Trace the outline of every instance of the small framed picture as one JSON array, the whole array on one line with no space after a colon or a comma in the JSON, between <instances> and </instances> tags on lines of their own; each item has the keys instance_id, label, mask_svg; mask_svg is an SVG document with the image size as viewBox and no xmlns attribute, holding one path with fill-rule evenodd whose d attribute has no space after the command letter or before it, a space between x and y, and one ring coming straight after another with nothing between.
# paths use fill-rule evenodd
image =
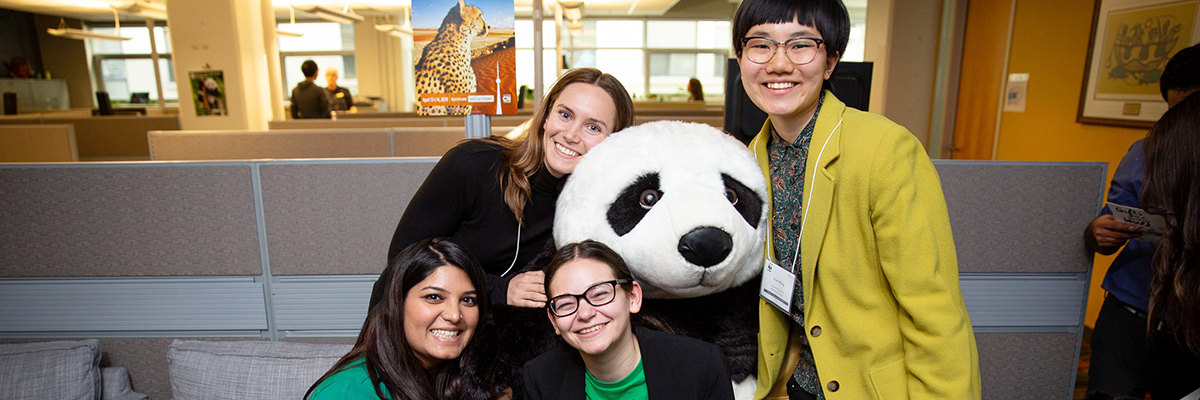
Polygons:
<instances>
[{"instance_id":1,"label":"small framed picture","mask_svg":"<svg viewBox=\"0 0 1200 400\"><path fill-rule=\"evenodd\" d=\"M1085 123L1149 128L1168 108L1159 90L1159 78L1167 62L1176 52L1200 41L1200 0L1097 0L1086 67L1077 118L1078 122Z\"/></svg>"}]
</instances>

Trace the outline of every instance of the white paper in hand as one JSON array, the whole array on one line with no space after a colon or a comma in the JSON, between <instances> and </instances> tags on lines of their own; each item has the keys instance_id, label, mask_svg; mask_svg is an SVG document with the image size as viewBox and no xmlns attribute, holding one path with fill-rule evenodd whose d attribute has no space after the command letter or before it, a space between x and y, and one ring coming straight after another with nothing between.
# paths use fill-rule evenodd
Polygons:
<instances>
[{"instance_id":1,"label":"white paper in hand","mask_svg":"<svg viewBox=\"0 0 1200 400\"><path fill-rule=\"evenodd\" d=\"M1137 226L1143 235L1138 239L1147 242L1159 242L1166 229L1166 224L1165 220L1162 216L1151 214L1139 208L1129 207L1113 203L1108 203L1108 207L1113 213L1114 217L1117 221L1131 224Z\"/></svg>"}]
</instances>

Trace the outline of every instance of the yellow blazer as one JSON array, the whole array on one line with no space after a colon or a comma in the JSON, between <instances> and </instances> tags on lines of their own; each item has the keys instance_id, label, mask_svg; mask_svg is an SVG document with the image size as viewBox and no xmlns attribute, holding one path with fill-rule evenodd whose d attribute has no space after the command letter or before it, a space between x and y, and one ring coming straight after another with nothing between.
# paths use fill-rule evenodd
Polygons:
<instances>
[{"instance_id":1,"label":"yellow blazer","mask_svg":"<svg viewBox=\"0 0 1200 400\"><path fill-rule=\"evenodd\" d=\"M907 130L882 116L848 108L827 91L809 149L803 204L808 208L801 241L802 279L805 307L805 334L809 339L824 393L827 399L980 399L980 379L975 338L961 294L955 249L939 178L920 142ZM795 365L795 343L789 366L783 365L794 321L761 298L759 308L760 325L756 400L780 394ZM769 119L751 145L766 178L770 182L766 145L771 131ZM767 254L774 254L768 243Z\"/></svg>"}]
</instances>

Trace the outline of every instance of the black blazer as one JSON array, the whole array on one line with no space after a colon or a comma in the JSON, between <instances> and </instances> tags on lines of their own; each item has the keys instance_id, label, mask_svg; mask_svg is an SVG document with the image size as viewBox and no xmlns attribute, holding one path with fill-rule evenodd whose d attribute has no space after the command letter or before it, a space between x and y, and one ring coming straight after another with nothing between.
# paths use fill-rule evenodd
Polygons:
<instances>
[{"instance_id":1,"label":"black blazer","mask_svg":"<svg viewBox=\"0 0 1200 400\"><path fill-rule=\"evenodd\" d=\"M733 399L732 383L724 357L718 346L692 338L659 332L639 327L633 329L640 346L649 399ZM535 400L544 399L585 400L585 366L577 349L562 345L539 356L526 364L522 371L524 382L526 399Z\"/></svg>"}]
</instances>

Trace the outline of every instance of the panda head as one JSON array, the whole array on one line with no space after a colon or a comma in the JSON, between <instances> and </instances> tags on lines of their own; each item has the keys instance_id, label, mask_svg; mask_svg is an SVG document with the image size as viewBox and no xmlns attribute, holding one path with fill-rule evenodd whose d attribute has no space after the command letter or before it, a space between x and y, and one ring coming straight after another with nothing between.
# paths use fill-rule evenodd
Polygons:
<instances>
[{"instance_id":1,"label":"panda head","mask_svg":"<svg viewBox=\"0 0 1200 400\"><path fill-rule=\"evenodd\" d=\"M691 298L724 291L753 279L761 272L766 231L767 199L766 181L752 153L737 140L708 125L673 121L658 121L631 127L614 134L592 149L575 168L558 199L553 234L558 247L587 239L599 241L612 248L623 257L649 298Z\"/></svg>"}]
</instances>

